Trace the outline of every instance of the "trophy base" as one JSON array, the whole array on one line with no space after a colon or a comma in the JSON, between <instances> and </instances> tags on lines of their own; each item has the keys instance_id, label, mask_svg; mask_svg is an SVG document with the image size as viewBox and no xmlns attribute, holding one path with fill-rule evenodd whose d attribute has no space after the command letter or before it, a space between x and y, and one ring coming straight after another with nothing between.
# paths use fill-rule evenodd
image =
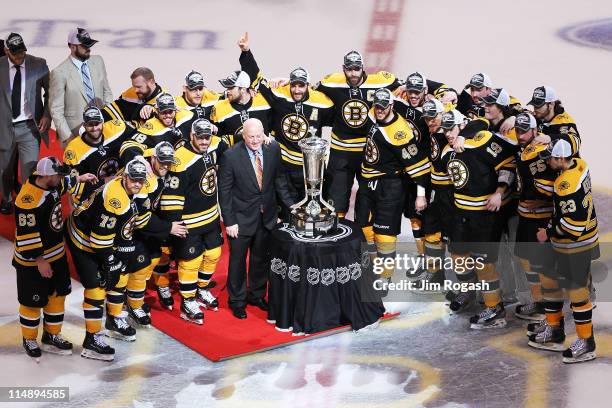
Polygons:
<instances>
[{"instance_id":1,"label":"trophy base","mask_svg":"<svg viewBox=\"0 0 612 408\"><path fill-rule=\"evenodd\" d=\"M338 219L336 212L331 212L328 208L323 208L320 214L315 217L308 215L303 208L298 208L291 213L290 224L298 234L311 238L320 235L324 235L332 233L336 230Z\"/></svg>"}]
</instances>

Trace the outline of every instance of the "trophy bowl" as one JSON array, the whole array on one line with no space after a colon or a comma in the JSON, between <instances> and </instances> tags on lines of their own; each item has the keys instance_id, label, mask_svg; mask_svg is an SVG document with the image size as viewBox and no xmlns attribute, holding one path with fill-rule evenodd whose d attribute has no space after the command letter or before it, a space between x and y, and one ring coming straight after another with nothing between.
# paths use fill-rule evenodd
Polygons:
<instances>
[{"instance_id":1,"label":"trophy bowl","mask_svg":"<svg viewBox=\"0 0 612 408\"><path fill-rule=\"evenodd\" d=\"M322 198L322 190L325 165L325 160L328 152L329 142L316 136L310 136L301 140L298 144L302 150L303 156L303 166L305 194L304 199L292 207L290 222L291 226L299 233L308 237L313 237L330 233L336 229L338 218L334 208Z\"/></svg>"}]
</instances>

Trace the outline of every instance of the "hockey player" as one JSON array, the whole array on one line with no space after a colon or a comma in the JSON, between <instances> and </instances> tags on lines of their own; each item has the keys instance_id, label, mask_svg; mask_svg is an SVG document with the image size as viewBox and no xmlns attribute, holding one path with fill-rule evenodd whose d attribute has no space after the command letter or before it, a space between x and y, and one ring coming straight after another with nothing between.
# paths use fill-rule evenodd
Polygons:
<instances>
[{"instance_id":1,"label":"hockey player","mask_svg":"<svg viewBox=\"0 0 612 408\"><path fill-rule=\"evenodd\" d=\"M421 117L422 113L421 109L428 93L430 84L435 90L444 85L439 83L427 80L425 76L418 72L408 75L405 86L408 100L398 99L394 104L394 110L405 119L410 126L419 149L428 155L430 147L428 127ZM425 260L425 245L423 233L423 218L421 212L416 210L415 205L415 198L417 195L417 189L416 184L409 178L404 180L407 191L404 209L404 214L410 221L419 260L414 264L418 266L408 272L409 277L421 278L426 271L424 260ZM426 195L430 197L429 190Z\"/></svg>"},{"instance_id":2,"label":"hockey player","mask_svg":"<svg viewBox=\"0 0 612 408\"><path fill-rule=\"evenodd\" d=\"M329 97L334 105L334 115L332 127L330 155L327 169L326 186L326 196L332 201L336 211L340 217L344 217L349 208L349 200L355 177L359 177L363 152L369 128L368 121L368 113L370 109L374 92L381 88L388 88L393 91L400 84L394 75L383 71L368 75L364 69L364 59L358 51L350 51L343 57L343 72L327 75L315 86L316 90L320 91Z\"/></svg>"},{"instance_id":3,"label":"hockey player","mask_svg":"<svg viewBox=\"0 0 612 408\"><path fill-rule=\"evenodd\" d=\"M84 133L69 142L64 152L64 162L71 167L73 174L93 173L99 180L98 184L84 183L77 183L70 191L73 208L77 206L95 190L115 175L121 166L119 160L121 144L134 134L134 130L130 127L126 126L125 122L118 120L104 121L102 112L96 107L87 107L83 113L83 121Z\"/></svg>"},{"instance_id":4,"label":"hockey player","mask_svg":"<svg viewBox=\"0 0 612 408\"><path fill-rule=\"evenodd\" d=\"M572 147L568 141L560 139L554 142L540 156L546 159L550 167L561 172L555 181L553 193L554 213L552 220L548 227L539 229L537 235L538 241L544 242L550 238L555 254L558 289L564 288L570 301L578 338L563 353L563 363L574 363L592 360L596 358L592 319L592 304L589 298L589 285L591 260L599 258L598 226L591 189L591 181L589 169L585 161L579 158L572 158ZM551 350L562 350L565 337L562 315L563 302L547 302L546 313L547 324L541 332L530 336L530 345Z\"/></svg>"},{"instance_id":5,"label":"hockey player","mask_svg":"<svg viewBox=\"0 0 612 408\"><path fill-rule=\"evenodd\" d=\"M157 98L155 104L155 115L137 129L137 133L132 136L131 140L126 141L121 148L121 158L124 163L138 155L142 155L147 148L152 148L162 141L166 141L172 144L176 148L182 145L187 140L192 124L195 119L194 112L187 110L178 110L173 96L168 93L162 93Z\"/></svg>"},{"instance_id":6,"label":"hockey player","mask_svg":"<svg viewBox=\"0 0 612 408\"><path fill-rule=\"evenodd\" d=\"M249 73L243 70L230 73L226 78L219 80L220 84L226 89L226 99L214 104L210 119L218 128L217 134L223 138L228 145L232 146L242 140L242 131L243 123L250 118L258 118L264 126L264 135L270 132L271 108L269 104L262 95L254 91L260 79L259 70L249 49L247 32L240 39L238 44L242 51L240 58L241 67L248 66L254 70Z\"/></svg>"},{"instance_id":7,"label":"hockey player","mask_svg":"<svg viewBox=\"0 0 612 408\"><path fill-rule=\"evenodd\" d=\"M175 163L174 149L169 142L161 142L153 148L146 151L144 160L148 160L151 169L141 191L134 195L134 200L138 213L135 223L134 237L133 241L135 249L127 267L129 273L127 285L127 307L128 315L133 322L142 327L150 327L151 317L147 307L144 302L144 298L147 280L151 277L151 273L160 260L162 244L172 235L183 239L187 233L187 229L182 221L171 222L159 217L159 208L161 197L166 185L170 180L168 173L170 166Z\"/></svg>"},{"instance_id":8,"label":"hockey player","mask_svg":"<svg viewBox=\"0 0 612 408\"><path fill-rule=\"evenodd\" d=\"M177 261L181 300L181 317L186 320L203 325L203 315L198 304L208 309L218 310L218 300L206 289L221 255L222 238L217 198L216 166L220 157L227 148L227 144L220 138L213 135L212 125L208 120L198 119L193 124L189 143L176 150L177 163L171 167L169 181L161 199L161 216L170 221L182 221L188 229L188 235L184 238L173 239L171 243L173 254Z\"/></svg>"},{"instance_id":9,"label":"hockey player","mask_svg":"<svg viewBox=\"0 0 612 408\"><path fill-rule=\"evenodd\" d=\"M371 113L375 123L371 128L367 137L355 207L356 221L362 229L372 253L376 249L380 258L394 257L397 237L401 231L401 219L405 199L402 178L403 172L417 184L417 194L415 207L419 212L427 207L425 192L429 179L430 163L426 152L419 150L418 144L407 121L393 111L393 96L390 90L383 88L376 91L373 98L373 109ZM390 280L394 269L388 268L382 274L380 278Z\"/></svg>"},{"instance_id":10,"label":"hockey player","mask_svg":"<svg viewBox=\"0 0 612 408\"><path fill-rule=\"evenodd\" d=\"M581 141L580 136L575 121L565 110L560 100L558 100L554 88L547 86L542 86L534 89L532 98L528 104L534 106L534 115L538 122L538 131L548 135L558 135L556 134L566 135L570 143L574 156L579 149Z\"/></svg>"},{"instance_id":11,"label":"hockey player","mask_svg":"<svg viewBox=\"0 0 612 408\"><path fill-rule=\"evenodd\" d=\"M92 195L73 211L68 220L67 233L72 257L81 282L85 289L83 306L85 319L86 332L81 357L110 361L114 359L115 350L103 341L101 329L104 302L106 291L114 291L121 275L125 272L126 266L115 253L117 244L122 240L131 240L137 213L133 198L141 189L146 179L146 166L139 160L131 160L126 166L123 174L94 191ZM129 325L119 310L113 310L114 315L107 314L105 326L107 330L106 335L115 336L127 341L135 341L135 330Z\"/></svg>"},{"instance_id":12,"label":"hockey player","mask_svg":"<svg viewBox=\"0 0 612 408\"><path fill-rule=\"evenodd\" d=\"M489 76L485 73L476 73L471 78L467 86L463 90L459 96L457 108L460 112L469 118L473 119L485 116L484 107L482 98L489 96L493 88L492 82Z\"/></svg>"},{"instance_id":13,"label":"hockey player","mask_svg":"<svg viewBox=\"0 0 612 408\"><path fill-rule=\"evenodd\" d=\"M303 156L298 144L304 137L314 134L320 137L323 126L331 126L334 111L332 101L323 93L310 89L310 76L306 69L299 67L291 71L289 78L289 83L276 88L271 87L260 71L249 46L248 35L245 35L239 43L242 52L240 58L241 68L250 75L261 79L258 90L271 107L271 134L280 145L282 162L288 177L290 190L297 202L305 196L303 176Z\"/></svg>"},{"instance_id":14,"label":"hockey player","mask_svg":"<svg viewBox=\"0 0 612 408\"><path fill-rule=\"evenodd\" d=\"M447 171L447 162L453 150L448 141L441 126L441 119L445 109L442 103L437 99L431 99L423 104L422 118L427 123L430 145L428 151L431 164L431 198L427 208L423 213L423 221L424 249L427 261L425 274L421 275L419 279L428 283L434 283L443 284L444 278L444 272L442 268L442 259L445 253L445 243L448 239L449 234L454 221L453 217L456 211L453 199L453 185Z\"/></svg>"},{"instance_id":15,"label":"hockey player","mask_svg":"<svg viewBox=\"0 0 612 408\"><path fill-rule=\"evenodd\" d=\"M466 265L466 258L473 257L478 279L487 283L488 287L484 292L485 310L470 319L471 328L478 329L506 326L504 307L500 300L499 275L495 268L499 247L500 218L497 212L504 203L506 192L513 181L515 164L514 155L518 149L517 141L492 132L482 131L473 138L465 141L465 151L461 153L452 152L446 168L453 182L454 190L454 200L457 211L457 219L451 234L451 252L455 261L455 269L461 282L473 282L475 277L472 271L462 267L458 270L457 265ZM446 131L449 142L456 138L465 117L455 109L442 115L442 126ZM458 311L464 308L474 297L473 291L465 291L458 294L451 304L451 310Z\"/></svg>"},{"instance_id":16,"label":"hockey player","mask_svg":"<svg viewBox=\"0 0 612 408\"><path fill-rule=\"evenodd\" d=\"M104 117L106 121L113 120L119 120L131 123L134 128L151 117L157 97L164 92L160 86L156 83L153 72L148 67L139 67L133 71L130 77L131 78L132 86L121 94L121 96L113 102L105 106L103 110Z\"/></svg>"},{"instance_id":17,"label":"hockey player","mask_svg":"<svg viewBox=\"0 0 612 408\"><path fill-rule=\"evenodd\" d=\"M203 77L201 73L192 70L185 78L185 83L183 86L183 94L176 97L176 104L179 109L185 109L194 112L194 120L199 118L210 119L210 115L212 110L213 105L219 101L222 95L210 90L205 86Z\"/></svg>"},{"instance_id":18,"label":"hockey player","mask_svg":"<svg viewBox=\"0 0 612 408\"><path fill-rule=\"evenodd\" d=\"M73 344L61 337L61 330L63 321L65 297L71 292L71 283L66 256L63 229L63 217L61 203L61 195L77 182L81 183L98 181L94 175L87 173L82 174L77 177L69 177L70 168L53 157L45 157L38 162L35 171L22 186L15 200L15 218L16 224L13 263L17 273L17 288L21 328L24 349L30 357L37 359L41 356L41 349L37 344L38 328L40 323L41 307L43 311L43 321L42 350L50 353L66 355L72 354Z\"/></svg>"},{"instance_id":19,"label":"hockey player","mask_svg":"<svg viewBox=\"0 0 612 408\"><path fill-rule=\"evenodd\" d=\"M536 119L530 113L524 112L517 116L515 124L515 130L522 149L517 154L517 182L520 195L518 207L519 220L516 235L515 253L526 275L527 280L531 292L532 302L522 305L518 305L515 310L515 315L522 319L540 321L544 318L545 299L549 298L549 293L543 293L542 285L540 277L553 267L552 249L549 245L539 244L536 236L539 228L546 228L552 216L554 208L552 200L553 187L557 172L548 166L546 160L539 157L539 153L547 149L547 145L536 141L537 131ZM543 275L542 280L550 279Z\"/></svg>"}]
</instances>

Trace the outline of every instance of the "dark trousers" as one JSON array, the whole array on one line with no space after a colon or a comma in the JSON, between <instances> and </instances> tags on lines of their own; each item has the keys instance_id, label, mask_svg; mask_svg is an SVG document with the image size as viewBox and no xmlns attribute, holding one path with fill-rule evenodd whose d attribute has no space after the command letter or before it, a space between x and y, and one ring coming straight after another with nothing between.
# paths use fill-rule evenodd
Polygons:
<instances>
[{"instance_id":1,"label":"dark trousers","mask_svg":"<svg viewBox=\"0 0 612 408\"><path fill-rule=\"evenodd\" d=\"M246 306L247 299L252 300L260 299L266 296L268 279L270 264L270 254L268 246L270 237L270 231L263 226L262 216L260 215L257 229L254 235L247 236L239 234L237 238L229 238L230 253L227 284L229 299L228 304L232 309ZM247 286L247 273L246 262L247 252L249 252L248 287Z\"/></svg>"}]
</instances>

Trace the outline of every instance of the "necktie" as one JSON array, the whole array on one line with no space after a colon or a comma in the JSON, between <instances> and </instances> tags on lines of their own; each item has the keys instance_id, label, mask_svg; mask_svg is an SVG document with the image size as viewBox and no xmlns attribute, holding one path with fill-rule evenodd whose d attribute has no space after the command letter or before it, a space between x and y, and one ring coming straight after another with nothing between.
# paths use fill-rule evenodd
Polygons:
<instances>
[{"instance_id":1,"label":"necktie","mask_svg":"<svg viewBox=\"0 0 612 408\"><path fill-rule=\"evenodd\" d=\"M260 190L262 190L263 184L263 171L261 159L259 151L254 151L255 157L255 163L256 177L258 185Z\"/></svg>"},{"instance_id":2,"label":"necktie","mask_svg":"<svg viewBox=\"0 0 612 408\"><path fill-rule=\"evenodd\" d=\"M92 83L89 75L89 71L86 63L83 63L81 67L83 85L87 99L88 102L91 102L94 98L94 92Z\"/></svg>"},{"instance_id":3,"label":"necktie","mask_svg":"<svg viewBox=\"0 0 612 408\"><path fill-rule=\"evenodd\" d=\"M12 115L13 119L17 118L20 115L21 111L21 66L15 65L16 72L14 76L12 92L11 97L12 111Z\"/></svg>"}]
</instances>

